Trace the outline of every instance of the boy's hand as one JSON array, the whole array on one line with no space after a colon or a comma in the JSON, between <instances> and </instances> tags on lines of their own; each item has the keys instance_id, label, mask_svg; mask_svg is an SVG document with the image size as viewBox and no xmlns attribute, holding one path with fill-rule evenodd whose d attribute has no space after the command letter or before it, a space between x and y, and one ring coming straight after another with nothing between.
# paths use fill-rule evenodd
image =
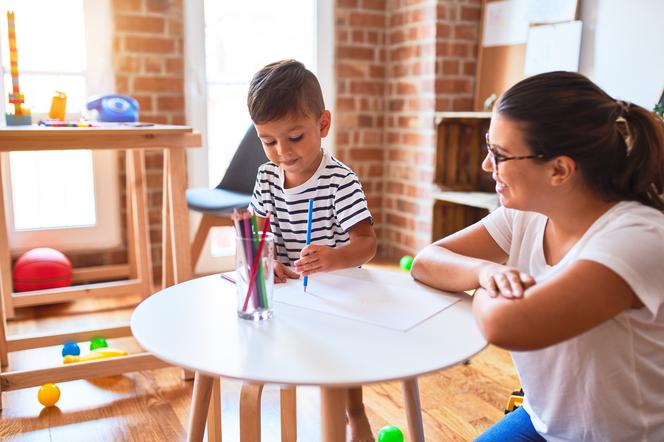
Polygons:
<instances>
[{"instance_id":1,"label":"boy's hand","mask_svg":"<svg viewBox=\"0 0 664 442\"><path fill-rule=\"evenodd\" d=\"M491 264L482 268L480 272L479 281L481 287L485 289L491 297L496 297L501 296L507 298L518 298L522 297L526 289L534 285L536 281L532 276L519 270L519 269L498 264Z\"/></svg>"},{"instance_id":2,"label":"boy's hand","mask_svg":"<svg viewBox=\"0 0 664 442\"><path fill-rule=\"evenodd\" d=\"M328 246L313 244L309 244L301 250L300 257L294 264L297 271L304 276L308 276L314 273L328 271L335 269L335 249Z\"/></svg>"},{"instance_id":3,"label":"boy's hand","mask_svg":"<svg viewBox=\"0 0 664 442\"><path fill-rule=\"evenodd\" d=\"M285 283L287 280L287 278L294 279L299 279L300 275L291 269L290 267L286 266L280 262L275 260L274 267L275 283Z\"/></svg>"}]
</instances>

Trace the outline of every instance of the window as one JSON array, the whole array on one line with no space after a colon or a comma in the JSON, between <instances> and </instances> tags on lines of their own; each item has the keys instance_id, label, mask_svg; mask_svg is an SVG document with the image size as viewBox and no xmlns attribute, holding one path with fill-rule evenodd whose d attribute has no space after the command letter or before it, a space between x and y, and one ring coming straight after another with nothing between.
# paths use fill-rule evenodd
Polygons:
<instances>
[{"instance_id":1,"label":"window","mask_svg":"<svg viewBox=\"0 0 664 442\"><path fill-rule=\"evenodd\" d=\"M117 161L114 152L75 151L11 152L4 170L7 206L10 244L15 250L45 245L65 250L95 247L113 247L120 241L117 181ZM113 75L111 61L110 5L108 0L91 2L82 0L68 0L57 2L45 0L4 0L0 6L0 19L2 66L2 102L4 107L12 106L7 102L7 94L12 88L9 66L9 51L7 39L7 10L15 11L20 89L25 97L25 106L31 109L34 123L47 116L55 90L67 93L67 119L77 119L84 115L86 96L113 91Z\"/></svg>"},{"instance_id":2,"label":"window","mask_svg":"<svg viewBox=\"0 0 664 442\"><path fill-rule=\"evenodd\" d=\"M293 58L302 62L319 77L323 88L327 107L331 108L333 92L330 86L333 42L332 25L333 3L325 0L293 0L286 2L275 2L271 0L253 0L241 2L222 2L214 0L202 0L202 7L198 12L199 20L204 22L204 32L187 31L188 48L192 48L191 38L204 40L204 50L199 52L200 61L205 67L205 92L199 95L206 112L197 113L191 99L196 100L196 94L188 94L188 117L196 128L205 134L207 150L199 153L208 157L194 162L197 173L189 175L206 176L206 181L200 180L192 185L214 187L219 183L241 139L251 122L246 106L246 96L249 83L254 73L268 63L282 59ZM234 254L233 228L213 228L210 235L211 255L218 257L230 256ZM219 260L212 266L205 266L206 256L205 250L201 260L205 271L219 267ZM195 63L195 55L190 63Z\"/></svg>"}]
</instances>

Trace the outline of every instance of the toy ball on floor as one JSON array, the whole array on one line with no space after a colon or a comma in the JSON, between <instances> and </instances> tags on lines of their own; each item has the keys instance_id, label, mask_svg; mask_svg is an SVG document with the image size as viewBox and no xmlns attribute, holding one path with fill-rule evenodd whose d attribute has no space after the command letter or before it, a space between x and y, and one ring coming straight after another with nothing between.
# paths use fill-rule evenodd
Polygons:
<instances>
[{"instance_id":1,"label":"toy ball on floor","mask_svg":"<svg viewBox=\"0 0 664 442\"><path fill-rule=\"evenodd\" d=\"M104 338L100 337L94 337L90 342L90 348L89 346L90 351L94 350L98 348L103 348L108 347L108 343L107 342Z\"/></svg>"},{"instance_id":2,"label":"toy ball on floor","mask_svg":"<svg viewBox=\"0 0 664 442\"><path fill-rule=\"evenodd\" d=\"M13 273L13 277L14 291L18 292L63 287L71 286L72 280L72 265L65 255L60 251L50 248L35 248L27 252L18 258L14 266Z\"/></svg>"},{"instance_id":3,"label":"toy ball on floor","mask_svg":"<svg viewBox=\"0 0 664 442\"><path fill-rule=\"evenodd\" d=\"M80 355L80 349L78 345L74 342L68 342L64 344L62 351L62 355L63 357L69 355L77 356Z\"/></svg>"},{"instance_id":4,"label":"toy ball on floor","mask_svg":"<svg viewBox=\"0 0 664 442\"><path fill-rule=\"evenodd\" d=\"M393 425L389 425L380 429L378 435L377 442L404 442L404 437L402 431L397 427Z\"/></svg>"},{"instance_id":5,"label":"toy ball on floor","mask_svg":"<svg viewBox=\"0 0 664 442\"><path fill-rule=\"evenodd\" d=\"M47 407L51 407L55 405L58 401L60 397L60 391L58 386L52 383L48 383L41 386L38 391L38 400L43 406Z\"/></svg>"},{"instance_id":6,"label":"toy ball on floor","mask_svg":"<svg viewBox=\"0 0 664 442\"><path fill-rule=\"evenodd\" d=\"M410 271L411 268L413 263L414 258L413 257L409 255L404 255L400 260L400 266L403 270Z\"/></svg>"}]
</instances>

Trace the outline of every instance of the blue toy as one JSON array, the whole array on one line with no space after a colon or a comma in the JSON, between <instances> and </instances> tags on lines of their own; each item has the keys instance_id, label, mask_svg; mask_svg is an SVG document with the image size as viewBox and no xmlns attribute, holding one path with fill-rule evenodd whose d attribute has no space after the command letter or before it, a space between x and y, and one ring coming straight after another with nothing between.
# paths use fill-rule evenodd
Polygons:
<instances>
[{"instance_id":1,"label":"blue toy","mask_svg":"<svg viewBox=\"0 0 664 442\"><path fill-rule=\"evenodd\" d=\"M87 103L87 110L97 110L97 120L103 122L138 122L139 103L134 98L121 95L106 95L104 96L94 96L89 99Z\"/></svg>"},{"instance_id":2,"label":"blue toy","mask_svg":"<svg viewBox=\"0 0 664 442\"><path fill-rule=\"evenodd\" d=\"M68 342L64 344L62 351L62 356L64 357L68 355L77 356L81 355L80 354L80 349L78 345L74 342Z\"/></svg>"}]
</instances>

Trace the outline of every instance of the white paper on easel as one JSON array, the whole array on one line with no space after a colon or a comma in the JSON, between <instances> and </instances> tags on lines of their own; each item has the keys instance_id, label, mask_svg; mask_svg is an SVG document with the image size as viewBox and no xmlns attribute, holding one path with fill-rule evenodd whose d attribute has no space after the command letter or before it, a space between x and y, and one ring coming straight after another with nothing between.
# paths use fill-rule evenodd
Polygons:
<instances>
[{"instance_id":1,"label":"white paper on easel","mask_svg":"<svg viewBox=\"0 0 664 442\"><path fill-rule=\"evenodd\" d=\"M529 22L527 18L528 12L528 2L525 0L506 0L486 3L485 9L483 31L482 46L487 47L494 46L523 44L526 42Z\"/></svg>"},{"instance_id":2,"label":"white paper on easel","mask_svg":"<svg viewBox=\"0 0 664 442\"><path fill-rule=\"evenodd\" d=\"M574 72L578 70L581 42L582 22L577 20L572 22L538 26L532 26L529 31L525 58L524 75L529 76L540 73L561 70Z\"/></svg>"},{"instance_id":3,"label":"white paper on easel","mask_svg":"<svg viewBox=\"0 0 664 442\"><path fill-rule=\"evenodd\" d=\"M406 331L458 301L458 297L450 296L425 286L414 283L404 284L397 278L392 279L387 275L387 280L376 281L332 274L316 274L309 278L307 291L305 294L301 281L290 281L286 284L275 285L274 301L338 316L400 331Z\"/></svg>"}]
</instances>

